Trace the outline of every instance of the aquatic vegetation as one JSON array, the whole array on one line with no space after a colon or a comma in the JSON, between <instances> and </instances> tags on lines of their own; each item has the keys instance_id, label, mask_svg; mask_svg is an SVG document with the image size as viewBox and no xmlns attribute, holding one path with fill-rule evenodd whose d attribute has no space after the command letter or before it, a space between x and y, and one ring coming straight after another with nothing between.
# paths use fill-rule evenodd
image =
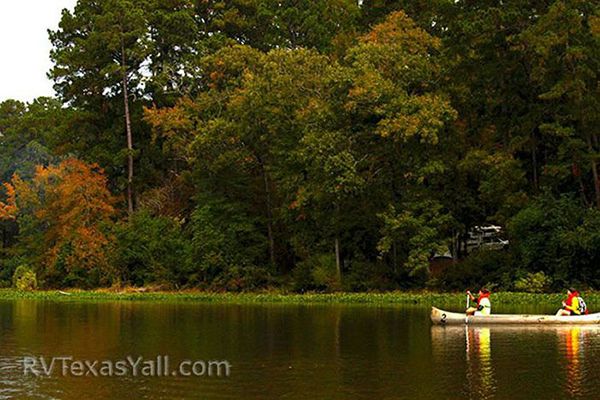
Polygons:
<instances>
[{"instance_id":1,"label":"aquatic vegetation","mask_svg":"<svg viewBox=\"0 0 600 400\"><path fill-rule=\"evenodd\" d=\"M296 294L272 292L266 293L220 293L193 291L173 292L121 292L99 291L19 291L11 289L1 289L0 294L0 300L21 299L33 299L57 301L149 301L190 302L236 304L355 304L376 305L415 304L427 306L437 304L461 307L465 304L465 293L405 292L363 293L314 293ZM564 297L562 293L550 294L541 294L502 292L493 293L493 301L497 304L507 305L534 304L542 304L547 305L560 304ZM592 305L600 303L600 292L591 292L585 296L587 302Z\"/></svg>"}]
</instances>

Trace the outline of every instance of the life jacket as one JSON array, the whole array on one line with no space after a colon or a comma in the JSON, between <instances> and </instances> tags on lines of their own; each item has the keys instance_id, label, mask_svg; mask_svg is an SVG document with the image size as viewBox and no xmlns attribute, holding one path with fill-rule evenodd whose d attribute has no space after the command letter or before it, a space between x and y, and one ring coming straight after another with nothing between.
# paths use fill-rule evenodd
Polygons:
<instances>
[{"instance_id":1,"label":"life jacket","mask_svg":"<svg viewBox=\"0 0 600 400\"><path fill-rule=\"evenodd\" d=\"M581 296L578 296L578 300L579 310L581 315L586 315L590 312L589 311L585 302Z\"/></svg>"},{"instance_id":2,"label":"life jacket","mask_svg":"<svg viewBox=\"0 0 600 400\"><path fill-rule=\"evenodd\" d=\"M477 305L478 305L477 309L481 314L485 315L489 315L491 312L491 303L489 299L490 295L489 293L487 294L481 294L477 300Z\"/></svg>"},{"instance_id":3,"label":"life jacket","mask_svg":"<svg viewBox=\"0 0 600 400\"><path fill-rule=\"evenodd\" d=\"M565 303L566 303L566 308L573 313L579 315L581 314L580 304L579 299L580 299L579 294L578 292L572 292L568 297ZM577 306L574 305L574 300L577 300Z\"/></svg>"}]
</instances>

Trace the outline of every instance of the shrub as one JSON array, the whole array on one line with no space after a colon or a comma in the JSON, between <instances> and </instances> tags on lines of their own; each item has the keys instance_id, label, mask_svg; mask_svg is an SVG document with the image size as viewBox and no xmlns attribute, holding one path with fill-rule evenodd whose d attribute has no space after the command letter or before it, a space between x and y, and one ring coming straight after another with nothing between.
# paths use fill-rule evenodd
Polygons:
<instances>
[{"instance_id":1,"label":"shrub","mask_svg":"<svg viewBox=\"0 0 600 400\"><path fill-rule=\"evenodd\" d=\"M9 287L14 286L13 279L14 274L19 265L27 264L27 260L21 257L16 257L11 255L4 258L0 257L0 287L6 288Z\"/></svg>"},{"instance_id":2,"label":"shrub","mask_svg":"<svg viewBox=\"0 0 600 400\"><path fill-rule=\"evenodd\" d=\"M35 290L37 287L37 280L35 272L27 266L21 264L15 271L13 277L13 285L19 290Z\"/></svg>"},{"instance_id":3,"label":"shrub","mask_svg":"<svg viewBox=\"0 0 600 400\"><path fill-rule=\"evenodd\" d=\"M188 256L190 249L190 243L186 239L178 222L168 217L155 217L144 211L140 211L132 216L128 221L124 221L116 225L114 229L116 240L112 262L119 275L118 280L124 283L135 285L161 284L168 283L179 285L187 284L187 275L189 271Z\"/></svg>"},{"instance_id":4,"label":"shrub","mask_svg":"<svg viewBox=\"0 0 600 400\"><path fill-rule=\"evenodd\" d=\"M382 291L396 289L397 287L389 267L382 263L377 263L365 261L354 261L350 263L349 269L345 274L343 280L343 286L346 291L355 292L360 292L374 290Z\"/></svg>"},{"instance_id":5,"label":"shrub","mask_svg":"<svg viewBox=\"0 0 600 400\"><path fill-rule=\"evenodd\" d=\"M514 288L516 291L534 293L541 293L549 291L552 284L552 279L542 272L533 273L529 272L525 276L520 278L515 281Z\"/></svg>"},{"instance_id":6,"label":"shrub","mask_svg":"<svg viewBox=\"0 0 600 400\"><path fill-rule=\"evenodd\" d=\"M299 292L309 291L315 289L315 285L312 276L311 269L309 264L300 262L294 268L292 272L292 278L293 282L292 286L294 291Z\"/></svg>"},{"instance_id":7,"label":"shrub","mask_svg":"<svg viewBox=\"0 0 600 400\"><path fill-rule=\"evenodd\" d=\"M218 276L213 282L212 289L217 290L222 290L234 292L240 292L257 290L267 288L272 280L268 271L264 268L251 266L243 267L235 266L229 268Z\"/></svg>"},{"instance_id":8,"label":"shrub","mask_svg":"<svg viewBox=\"0 0 600 400\"><path fill-rule=\"evenodd\" d=\"M295 281L294 288L297 291L315 290L324 291L338 290L342 287L337 276L335 255L326 253L321 253L310 257L303 261L298 263L293 272Z\"/></svg>"},{"instance_id":9,"label":"shrub","mask_svg":"<svg viewBox=\"0 0 600 400\"><path fill-rule=\"evenodd\" d=\"M189 227L191 232L191 250L189 263L194 266L193 272L190 276L191 284L204 285L210 285L216 281L222 283L227 281L227 274L237 274L235 268L253 268L257 265L261 265L267 252L266 239L259 227L261 223L244 211L243 205L231 204L224 200L208 199L202 199L203 203L193 212Z\"/></svg>"}]
</instances>

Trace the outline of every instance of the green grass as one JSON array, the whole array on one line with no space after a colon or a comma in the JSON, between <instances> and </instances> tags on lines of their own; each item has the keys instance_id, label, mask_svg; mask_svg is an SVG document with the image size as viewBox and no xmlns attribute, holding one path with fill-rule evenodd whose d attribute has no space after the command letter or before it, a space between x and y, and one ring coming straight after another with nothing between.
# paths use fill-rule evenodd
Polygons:
<instances>
[{"instance_id":1,"label":"green grass","mask_svg":"<svg viewBox=\"0 0 600 400\"><path fill-rule=\"evenodd\" d=\"M33 299L59 301L153 301L240 304L361 304L384 305L402 304L441 305L461 305L465 303L465 293L406 292L368 293L342 293L322 294L318 293L298 294L272 293L243 293L239 294L229 293L193 292L143 292L71 291L64 295L58 291L19 291L12 289L0 289L0 300L27 299ZM527 304L559 304L566 296L562 294L536 294L500 292L492 294L493 303L510 305ZM594 292L585 295L588 304L600 304L600 292Z\"/></svg>"}]
</instances>

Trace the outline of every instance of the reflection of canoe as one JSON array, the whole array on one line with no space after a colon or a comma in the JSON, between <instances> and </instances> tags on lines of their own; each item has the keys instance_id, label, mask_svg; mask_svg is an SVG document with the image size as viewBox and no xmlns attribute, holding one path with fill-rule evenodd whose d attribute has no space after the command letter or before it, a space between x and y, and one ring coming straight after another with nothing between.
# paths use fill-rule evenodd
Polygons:
<instances>
[{"instance_id":1,"label":"reflection of canoe","mask_svg":"<svg viewBox=\"0 0 600 400\"><path fill-rule=\"evenodd\" d=\"M600 324L600 313L578 316L533 315L501 314L494 314L487 316L467 316L462 313L455 313L442 310L432 306L431 318L432 322L437 325L458 324L545 324L563 324L568 325L591 324Z\"/></svg>"},{"instance_id":2,"label":"reflection of canoe","mask_svg":"<svg viewBox=\"0 0 600 400\"><path fill-rule=\"evenodd\" d=\"M579 325L553 324L501 324L490 325L476 324L467 326L468 331L464 325L464 316L463 319L463 325L454 324L445 326L441 324L431 326L431 334L432 340L459 340L458 337L464 337L465 333L472 331L478 332L485 329L490 330L492 333L502 335L520 334L525 332L532 335L539 334L554 334L560 336L568 335L573 331L581 332L587 335L588 334L600 335L600 323L596 324Z\"/></svg>"}]
</instances>

